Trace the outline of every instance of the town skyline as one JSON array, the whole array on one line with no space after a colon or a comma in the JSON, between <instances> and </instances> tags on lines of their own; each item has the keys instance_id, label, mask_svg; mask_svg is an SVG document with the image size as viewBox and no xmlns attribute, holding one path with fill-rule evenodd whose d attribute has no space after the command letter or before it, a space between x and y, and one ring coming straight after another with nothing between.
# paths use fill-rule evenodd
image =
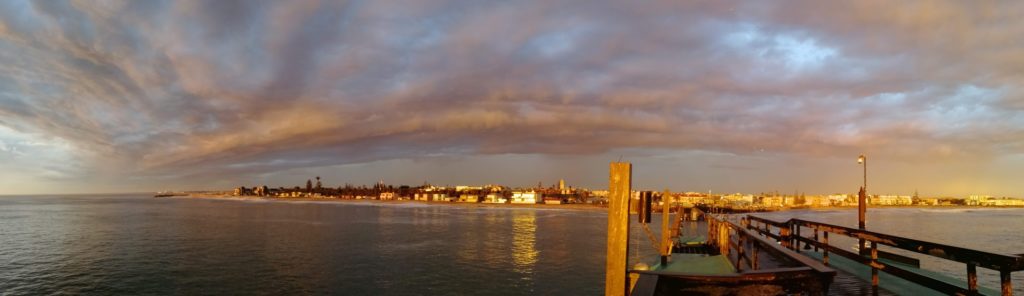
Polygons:
<instances>
[{"instance_id":1,"label":"town skyline","mask_svg":"<svg viewBox=\"0 0 1024 296\"><path fill-rule=\"evenodd\" d=\"M624 3L620 2L524 1L494 3L429 0L415 4L380 1L365 3L320 2L243 4L226 1L190 2L161 1L88 3L72 1L0 2L0 195L128 192L230 188L239 184L298 183L313 175L358 184L372 184L381 178L394 183L486 184L494 181L520 187L561 177L588 188L607 186L607 163L618 160L635 163L635 187L722 192L855 192L861 183L860 153L869 156L868 191L904 194L915 191L938 196L1024 196L1019 170L1024 167L1024 80L1020 74L1022 3L905 2L867 1L847 2L795 1L770 5L737 1Z\"/></svg>"}]
</instances>

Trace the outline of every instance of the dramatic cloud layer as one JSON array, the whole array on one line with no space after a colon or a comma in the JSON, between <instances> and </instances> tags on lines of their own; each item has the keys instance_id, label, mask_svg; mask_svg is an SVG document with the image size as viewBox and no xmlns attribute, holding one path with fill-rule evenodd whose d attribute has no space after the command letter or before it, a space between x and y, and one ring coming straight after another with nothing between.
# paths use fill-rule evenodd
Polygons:
<instances>
[{"instance_id":1,"label":"dramatic cloud layer","mask_svg":"<svg viewBox=\"0 0 1024 296\"><path fill-rule=\"evenodd\" d=\"M598 170L577 182L600 187L605 163L620 154L637 160L679 156L723 159L695 170L730 170L783 159L809 159L824 164L846 162L860 153L905 164L993 164L997 173L1024 151L1024 14L1024 3L847 1L730 2L676 1L423 1L0 1L0 155L8 182L0 185L74 184L83 190L163 189L155 186L204 187L224 185L210 180L232 176L232 181L266 180L282 172L341 170L352 180L384 178L410 166L423 173L454 159L475 159L459 168L438 169L434 174L456 176L476 162L498 169L521 165L526 158L589 157ZM719 180L686 186L754 189ZM550 175L525 175L505 183L530 184ZM374 176L350 177L368 169L350 167L377 163ZM11 192L54 191L50 188L27 188ZM760 158L736 165L728 158ZM1009 194L1024 188L988 188ZM945 191L965 192L979 188L966 186ZM667 179L651 186L678 186ZM934 178L959 178L952 172ZM903 173L918 174L909 165ZM570 163L550 161L551 167Z\"/></svg>"}]
</instances>

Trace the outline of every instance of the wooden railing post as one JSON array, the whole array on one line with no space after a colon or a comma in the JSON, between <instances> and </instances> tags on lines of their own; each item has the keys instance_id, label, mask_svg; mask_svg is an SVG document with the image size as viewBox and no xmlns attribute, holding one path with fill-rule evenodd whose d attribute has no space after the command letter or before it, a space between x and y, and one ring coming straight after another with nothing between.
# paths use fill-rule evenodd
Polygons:
<instances>
[{"instance_id":1,"label":"wooden railing post","mask_svg":"<svg viewBox=\"0 0 1024 296\"><path fill-rule=\"evenodd\" d=\"M787 248L791 248L790 228L788 227L781 227L780 230L780 239L782 243L783 246Z\"/></svg>"},{"instance_id":2,"label":"wooden railing post","mask_svg":"<svg viewBox=\"0 0 1024 296\"><path fill-rule=\"evenodd\" d=\"M977 278L976 265L972 262L967 264L967 279L968 289L972 295L977 294Z\"/></svg>"},{"instance_id":3,"label":"wooden railing post","mask_svg":"<svg viewBox=\"0 0 1024 296\"><path fill-rule=\"evenodd\" d=\"M872 291L873 295L877 295L878 293L879 278L878 271L878 262L877 243L873 241L871 243L871 249L872 283Z\"/></svg>"},{"instance_id":4,"label":"wooden railing post","mask_svg":"<svg viewBox=\"0 0 1024 296\"><path fill-rule=\"evenodd\" d=\"M672 248L672 242L669 229L670 215L670 207L672 200L671 192L666 189L662 195L661 199L662 203L662 218L661 241L661 258L660 262L663 267L668 265L668 259L671 254Z\"/></svg>"},{"instance_id":5,"label":"wooden railing post","mask_svg":"<svg viewBox=\"0 0 1024 296\"><path fill-rule=\"evenodd\" d=\"M825 248L823 248L823 262L827 267L829 264L829 234L826 230L823 234L823 236Z\"/></svg>"},{"instance_id":6,"label":"wooden railing post","mask_svg":"<svg viewBox=\"0 0 1024 296\"><path fill-rule=\"evenodd\" d=\"M816 243L820 242L819 239L819 232L817 228L815 228L814 231L814 240ZM815 253L819 251L817 244L815 244L814 249Z\"/></svg>"},{"instance_id":7,"label":"wooden railing post","mask_svg":"<svg viewBox=\"0 0 1024 296\"><path fill-rule=\"evenodd\" d=\"M758 259L758 255L759 245L755 242L753 245L752 252L753 252L751 261L753 270L758 270L759 266Z\"/></svg>"},{"instance_id":8,"label":"wooden railing post","mask_svg":"<svg viewBox=\"0 0 1024 296\"><path fill-rule=\"evenodd\" d=\"M745 253L744 246L745 242L745 238L741 235L740 236L739 231L737 231L738 241L737 248L738 246L737 254L736 269L737 273L742 271L742 261L745 256L744 253Z\"/></svg>"},{"instance_id":9,"label":"wooden railing post","mask_svg":"<svg viewBox=\"0 0 1024 296\"><path fill-rule=\"evenodd\" d=\"M797 223L793 223L793 227L797 228L797 236L793 238L794 248L792 249L798 253L800 253L800 237L801 239L800 232L800 228L804 228Z\"/></svg>"},{"instance_id":10,"label":"wooden railing post","mask_svg":"<svg viewBox=\"0 0 1024 296\"><path fill-rule=\"evenodd\" d=\"M1012 295L1012 291L1011 274L1010 270L1008 268L1004 267L1000 272L1001 290L1001 294L1005 296Z\"/></svg>"}]
</instances>

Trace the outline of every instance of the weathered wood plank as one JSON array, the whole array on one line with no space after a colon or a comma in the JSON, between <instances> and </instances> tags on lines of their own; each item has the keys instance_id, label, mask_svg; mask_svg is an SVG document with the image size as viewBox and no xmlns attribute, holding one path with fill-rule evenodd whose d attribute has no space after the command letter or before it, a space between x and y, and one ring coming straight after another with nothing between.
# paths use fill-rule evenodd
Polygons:
<instances>
[{"instance_id":1,"label":"weathered wood plank","mask_svg":"<svg viewBox=\"0 0 1024 296\"><path fill-rule=\"evenodd\" d=\"M609 193L608 226L605 291L605 296L620 295L628 295L628 289L627 260L629 232L629 197L631 190L631 163L613 162L610 166Z\"/></svg>"}]
</instances>

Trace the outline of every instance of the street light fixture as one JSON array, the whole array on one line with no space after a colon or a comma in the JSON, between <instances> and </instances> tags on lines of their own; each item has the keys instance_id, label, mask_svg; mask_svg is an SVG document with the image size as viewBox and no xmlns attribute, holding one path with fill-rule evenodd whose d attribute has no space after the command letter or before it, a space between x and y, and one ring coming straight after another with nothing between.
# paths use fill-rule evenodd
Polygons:
<instances>
[{"instance_id":1,"label":"street light fixture","mask_svg":"<svg viewBox=\"0 0 1024 296\"><path fill-rule=\"evenodd\" d=\"M858 157L858 164L863 164L864 172L864 180L863 185L865 192L866 190L866 170L867 162L866 158L863 154Z\"/></svg>"}]
</instances>

